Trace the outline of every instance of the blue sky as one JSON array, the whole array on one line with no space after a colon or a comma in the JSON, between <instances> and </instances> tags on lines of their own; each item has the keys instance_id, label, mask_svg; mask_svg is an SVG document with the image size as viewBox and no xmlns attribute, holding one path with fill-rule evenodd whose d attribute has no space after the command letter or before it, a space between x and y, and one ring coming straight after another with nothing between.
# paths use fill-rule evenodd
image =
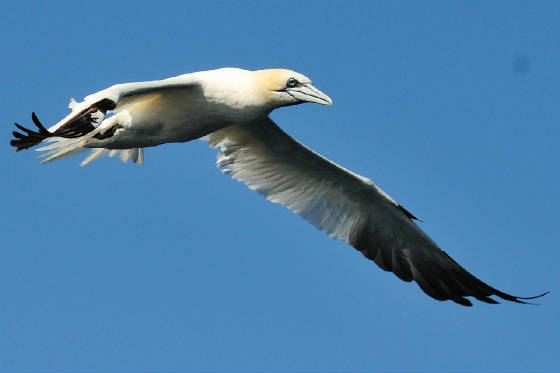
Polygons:
<instances>
[{"instance_id":1,"label":"blue sky","mask_svg":"<svg viewBox=\"0 0 560 373\"><path fill-rule=\"evenodd\" d=\"M4 5L0 30L3 93L0 108L4 116L0 224L4 243L0 252L0 370L21 371L37 370L358 371L558 371L559 318L557 264L559 260L559 129L560 4L510 1L449 3L383 2L153 2L93 2L20 2ZM424 222L419 224L449 254L479 278L504 291L523 296L551 290L539 306L475 304L472 308L434 301L413 284L403 283L340 241L334 241L282 207L273 204L218 171L214 165L216 152L200 141L147 149L143 167L104 158L80 169L78 157L41 166L32 150L16 154L8 145L14 121L29 125L31 110L50 125L66 114L69 97L79 98L118 82L158 79L183 73L227 66L247 68L287 67L307 75L335 101L332 107L309 104L277 110L271 117L292 136L342 165L370 178Z\"/></svg>"}]
</instances>

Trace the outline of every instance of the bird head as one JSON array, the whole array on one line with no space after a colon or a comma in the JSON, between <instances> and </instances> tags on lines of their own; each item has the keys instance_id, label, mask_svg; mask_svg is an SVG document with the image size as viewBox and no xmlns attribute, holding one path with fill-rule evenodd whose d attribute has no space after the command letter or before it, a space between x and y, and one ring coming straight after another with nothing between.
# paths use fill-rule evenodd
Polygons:
<instances>
[{"instance_id":1,"label":"bird head","mask_svg":"<svg viewBox=\"0 0 560 373\"><path fill-rule=\"evenodd\" d=\"M325 94L313 86L311 80L305 76L294 71L283 69L267 69L263 70L255 71L257 90L265 97L268 104L275 108L284 106L295 105L307 102L311 102L326 105L332 105L332 100Z\"/></svg>"}]
</instances>

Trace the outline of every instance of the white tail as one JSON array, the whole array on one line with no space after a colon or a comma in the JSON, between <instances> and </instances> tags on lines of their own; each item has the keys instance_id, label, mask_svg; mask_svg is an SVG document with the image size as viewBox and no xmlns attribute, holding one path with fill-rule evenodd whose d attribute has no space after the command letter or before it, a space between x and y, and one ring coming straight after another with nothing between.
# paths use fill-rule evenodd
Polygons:
<instances>
[{"instance_id":1,"label":"white tail","mask_svg":"<svg viewBox=\"0 0 560 373\"><path fill-rule=\"evenodd\" d=\"M82 161L80 165L84 166L103 156L107 154L109 157L113 157L118 154L122 162L126 163L130 160L142 166L143 162L143 148L139 148L119 150L112 150L100 148L97 148L92 150L90 154Z\"/></svg>"},{"instance_id":2,"label":"white tail","mask_svg":"<svg viewBox=\"0 0 560 373\"><path fill-rule=\"evenodd\" d=\"M111 157L113 157L118 154L122 162L126 163L131 160L139 165L143 164L143 148L138 148L117 150L113 150L101 148L90 148L84 147L85 143L91 136L88 135L77 138L71 138L53 137L46 140L52 143L35 150L44 151L45 153L41 154L40 157L46 157L41 163L47 163L56 160L64 159L73 156L91 149L90 153L81 163L82 167L107 154Z\"/></svg>"}]
</instances>

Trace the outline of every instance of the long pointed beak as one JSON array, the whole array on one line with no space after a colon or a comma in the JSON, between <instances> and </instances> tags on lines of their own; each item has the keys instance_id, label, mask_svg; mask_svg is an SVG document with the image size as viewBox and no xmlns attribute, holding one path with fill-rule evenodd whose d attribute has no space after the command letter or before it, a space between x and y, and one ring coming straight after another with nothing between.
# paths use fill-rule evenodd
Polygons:
<instances>
[{"instance_id":1,"label":"long pointed beak","mask_svg":"<svg viewBox=\"0 0 560 373\"><path fill-rule=\"evenodd\" d=\"M325 94L310 84L302 84L296 87L286 89L286 93L287 92L297 99L303 102L312 102L324 105L332 105L332 100Z\"/></svg>"}]
</instances>

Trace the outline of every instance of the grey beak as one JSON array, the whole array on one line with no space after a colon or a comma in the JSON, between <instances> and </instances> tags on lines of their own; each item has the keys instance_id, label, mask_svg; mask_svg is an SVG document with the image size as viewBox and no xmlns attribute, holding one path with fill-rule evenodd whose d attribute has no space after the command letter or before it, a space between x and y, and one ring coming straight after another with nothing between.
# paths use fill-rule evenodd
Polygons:
<instances>
[{"instance_id":1,"label":"grey beak","mask_svg":"<svg viewBox=\"0 0 560 373\"><path fill-rule=\"evenodd\" d=\"M332 100L325 94L310 84L302 84L296 87L286 89L287 92L297 99L304 102L312 102L324 105L332 105Z\"/></svg>"}]
</instances>

